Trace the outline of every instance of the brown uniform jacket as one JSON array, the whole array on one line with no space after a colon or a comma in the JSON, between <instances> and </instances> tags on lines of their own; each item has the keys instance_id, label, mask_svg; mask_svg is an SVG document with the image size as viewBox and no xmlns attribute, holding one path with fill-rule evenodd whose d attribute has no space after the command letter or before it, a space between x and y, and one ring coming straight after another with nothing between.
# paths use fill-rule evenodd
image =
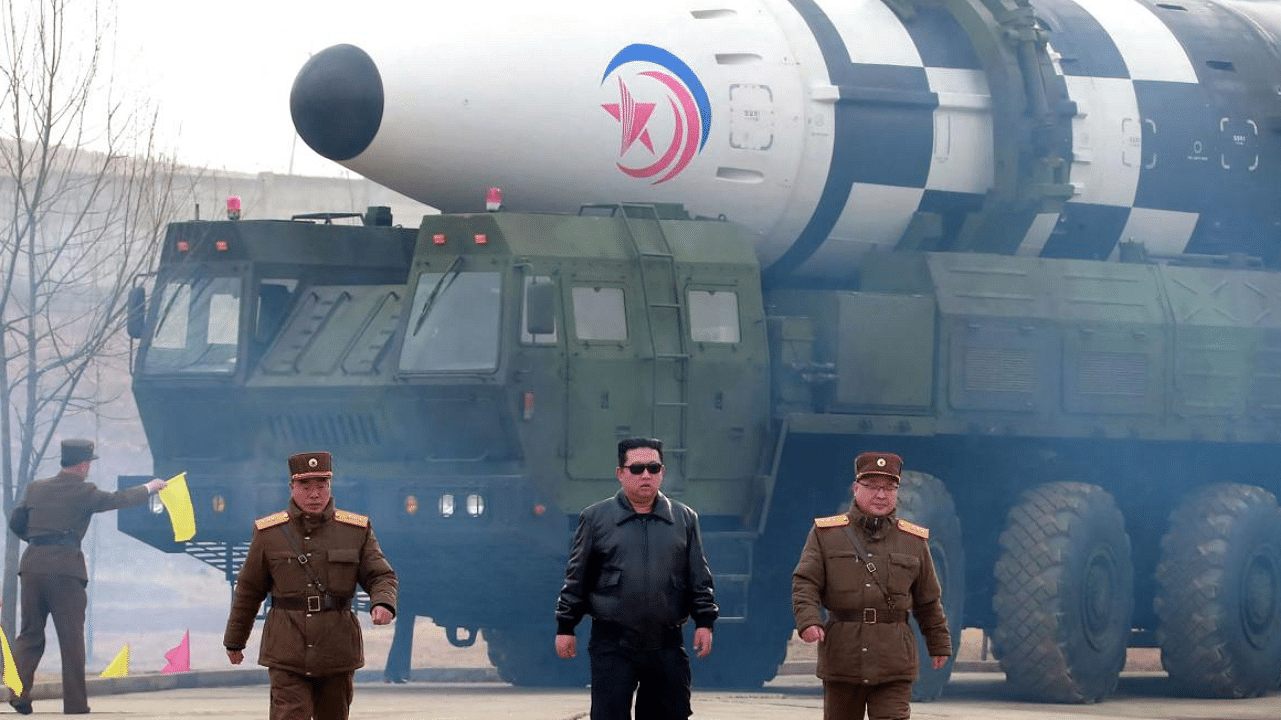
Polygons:
<instances>
[{"instance_id":1,"label":"brown uniform jacket","mask_svg":"<svg viewBox=\"0 0 1281 720\"><path fill-rule=\"evenodd\" d=\"M26 508L28 513L25 537L30 540L20 562L19 574L54 574L71 576L87 583L88 578L84 556L80 548L80 542L87 532L93 514L142 504L150 494L143 485L109 493L73 473L61 472L55 477L31 481L18 508ZM37 544L55 540L60 544Z\"/></svg>"},{"instance_id":2,"label":"brown uniform jacket","mask_svg":"<svg viewBox=\"0 0 1281 720\"><path fill-rule=\"evenodd\" d=\"M941 591L926 540L903 529L893 513L880 540L870 540L857 524L862 513L854 506L846 515L817 520L810 532L798 564L793 573L793 607L798 632L812 625L822 626L826 632L818 653L817 676L825 680L873 685L898 680L916 680L919 663L915 635L906 621L869 623L841 621L835 616L862 618L865 607L875 609L880 620L892 615L884 594L857 556L845 528L850 527L858 536L892 598L897 612L911 611L921 629L930 656L950 656L951 641L941 601ZM825 621L819 607L829 610Z\"/></svg>"},{"instance_id":3,"label":"brown uniform jacket","mask_svg":"<svg viewBox=\"0 0 1281 720\"><path fill-rule=\"evenodd\" d=\"M397 577L381 550L367 517L335 510L332 500L318 517L308 518L292 499L287 510L258 520L247 555L238 577L223 643L227 649L244 649L260 605L268 594L304 605L298 609L271 608L265 622L258 658L259 664L317 678L352 671L364 665L362 637L357 617L341 599L354 596L357 584L369 594L372 605L384 605L395 614L398 589ZM320 595L282 529L287 526L299 548L309 558L306 566L311 568L339 608L310 613L305 609L306 597Z\"/></svg>"}]
</instances>

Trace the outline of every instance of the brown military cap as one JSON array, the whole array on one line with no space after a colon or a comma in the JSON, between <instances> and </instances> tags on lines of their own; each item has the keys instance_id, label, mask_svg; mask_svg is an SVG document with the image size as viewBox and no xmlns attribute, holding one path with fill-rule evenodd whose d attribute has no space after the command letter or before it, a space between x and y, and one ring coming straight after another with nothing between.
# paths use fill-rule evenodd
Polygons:
<instances>
[{"instance_id":1,"label":"brown military cap","mask_svg":"<svg viewBox=\"0 0 1281 720\"><path fill-rule=\"evenodd\" d=\"M291 480L305 480L315 478L331 478L333 474L331 456L329 452L307 452L294 455L289 458L289 464L291 476Z\"/></svg>"},{"instance_id":2,"label":"brown military cap","mask_svg":"<svg viewBox=\"0 0 1281 720\"><path fill-rule=\"evenodd\" d=\"M858 456L855 461L856 480L860 480L866 476L877 475L888 477L896 481L900 480L902 461L899 456L891 453L869 452Z\"/></svg>"},{"instance_id":3,"label":"brown military cap","mask_svg":"<svg viewBox=\"0 0 1281 720\"><path fill-rule=\"evenodd\" d=\"M94 453L95 445L93 441L82 439L68 439L61 442L61 467L71 467L89 461L99 459Z\"/></svg>"}]
</instances>

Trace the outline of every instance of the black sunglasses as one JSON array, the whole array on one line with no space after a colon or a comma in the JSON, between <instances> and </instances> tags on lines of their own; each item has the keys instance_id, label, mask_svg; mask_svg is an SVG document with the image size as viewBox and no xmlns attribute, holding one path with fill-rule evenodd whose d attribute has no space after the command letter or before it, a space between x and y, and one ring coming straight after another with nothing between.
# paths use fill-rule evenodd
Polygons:
<instances>
[{"instance_id":1,"label":"black sunglasses","mask_svg":"<svg viewBox=\"0 0 1281 720\"><path fill-rule=\"evenodd\" d=\"M656 475L663 470L663 464L656 462L650 463L635 463L625 467L632 475L640 476L647 470L652 475Z\"/></svg>"}]
</instances>

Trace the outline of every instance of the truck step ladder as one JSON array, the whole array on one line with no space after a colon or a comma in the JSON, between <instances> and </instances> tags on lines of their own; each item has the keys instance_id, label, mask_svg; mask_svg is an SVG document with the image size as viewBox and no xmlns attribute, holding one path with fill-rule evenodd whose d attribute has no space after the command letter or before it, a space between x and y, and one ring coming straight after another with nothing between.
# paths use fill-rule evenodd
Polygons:
<instances>
[{"instance_id":1,"label":"truck step ladder","mask_svg":"<svg viewBox=\"0 0 1281 720\"><path fill-rule=\"evenodd\" d=\"M636 256L642 299L647 309L648 338L653 355L651 364L652 412L651 433L664 441L664 455L669 466L675 465L675 471L665 478L664 490L671 496L680 496L688 473L688 408L689 404L688 365L690 357L685 298L677 274L675 256L662 226L657 206L644 204L617 204L613 214L621 219L626 238Z\"/></svg>"}]
</instances>

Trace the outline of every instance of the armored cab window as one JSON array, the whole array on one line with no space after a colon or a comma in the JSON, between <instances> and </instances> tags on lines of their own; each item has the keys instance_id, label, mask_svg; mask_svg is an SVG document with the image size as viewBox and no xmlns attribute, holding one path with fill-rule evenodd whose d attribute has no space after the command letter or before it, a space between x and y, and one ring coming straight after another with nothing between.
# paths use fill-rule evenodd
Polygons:
<instances>
[{"instance_id":1,"label":"armored cab window","mask_svg":"<svg viewBox=\"0 0 1281 720\"><path fill-rule=\"evenodd\" d=\"M460 264L445 273L424 273L420 275L408 321L399 364L401 372L433 372L494 371L498 364L501 306L501 275L496 272L463 272Z\"/></svg>"},{"instance_id":2,"label":"armored cab window","mask_svg":"<svg viewBox=\"0 0 1281 720\"><path fill-rule=\"evenodd\" d=\"M258 286L258 299L253 338L256 349L261 350L273 341L281 328L289 310L298 281L291 279L263 279Z\"/></svg>"},{"instance_id":3,"label":"armored cab window","mask_svg":"<svg viewBox=\"0 0 1281 720\"><path fill-rule=\"evenodd\" d=\"M578 339L588 341L624 341L628 338L623 289L616 287L573 287L572 295L575 331Z\"/></svg>"},{"instance_id":4,"label":"armored cab window","mask_svg":"<svg viewBox=\"0 0 1281 720\"><path fill-rule=\"evenodd\" d=\"M224 374L233 372L236 366L240 321L240 279L232 276L165 283L159 287L155 298L156 318L152 338L144 359L144 371L154 373L201 373Z\"/></svg>"},{"instance_id":5,"label":"armored cab window","mask_svg":"<svg viewBox=\"0 0 1281 720\"><path fill-rule=\"evenodd\" d=\"M691 339L696 342L729 343L738 343L741 337L739 319L737 293L730 290L690 290L688 296Z\"/></svg>"}]
</instances>

